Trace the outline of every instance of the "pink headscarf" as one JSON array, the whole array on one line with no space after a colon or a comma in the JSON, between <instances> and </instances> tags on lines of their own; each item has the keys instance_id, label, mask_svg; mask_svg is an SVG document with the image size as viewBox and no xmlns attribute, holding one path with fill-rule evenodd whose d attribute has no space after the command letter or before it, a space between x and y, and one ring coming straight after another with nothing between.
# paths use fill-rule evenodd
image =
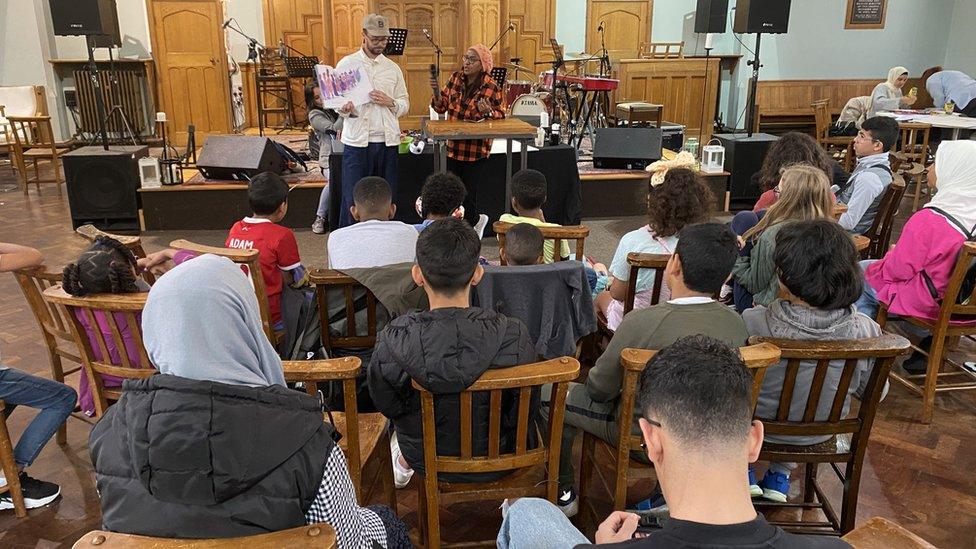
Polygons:
<instances>
[{"instance_id":1,"label":"pink headscarf","mask_svg":"<svg viewBox=\"0 0 976 549\"><path fill-rule=\"evenodd\" d=\"M487 73L491 71L493 67L493 59L492 55L488 49L484 44L479 43L472 46L468 49L474 50L479 56L482 66L483 71Z\"/></svg>"}]
</instances>

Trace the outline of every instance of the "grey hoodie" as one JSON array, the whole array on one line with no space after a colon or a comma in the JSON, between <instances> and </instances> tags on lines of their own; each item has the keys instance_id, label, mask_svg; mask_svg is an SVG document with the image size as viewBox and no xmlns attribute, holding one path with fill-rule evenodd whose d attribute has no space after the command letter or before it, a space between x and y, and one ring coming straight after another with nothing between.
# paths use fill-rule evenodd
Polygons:
<instances>
[{"instance_id":1,"label":"grey hoodie","mask_svg":"<svg viewBox=\"0 0 976 549\"><path fill-rule=\"evenodd\" d=\"M882 331L875 321L853 308L826 310L796 305L778 298L767 307L758 307L744 311L742 316L750 335L795 340L842 340L870 338L880 336ZM767 369L755 414L759 418L774 418L777 412L779 399L785 378L786 360ZM815 361L803 361L798 373L789 415L790 420L798 421L802 418L816 365ZM831 361L817 409L816 420L827 419L843 370L844 360ZM860 360L851 382L849 392L858 395L862 394L870 373L870 363L868 359ZM811 437L767 436L765 442L800 445L810 445L829 440L829 436ZM842 413L842 417L848 413L851 398L848 394Z\"/></svg>"}]
</instances>

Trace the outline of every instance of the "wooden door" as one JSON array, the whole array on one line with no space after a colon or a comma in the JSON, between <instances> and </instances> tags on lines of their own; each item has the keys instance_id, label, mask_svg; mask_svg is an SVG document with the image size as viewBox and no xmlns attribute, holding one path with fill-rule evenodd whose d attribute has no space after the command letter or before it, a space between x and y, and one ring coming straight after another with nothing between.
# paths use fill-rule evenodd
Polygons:
<instances>
[{"instance_id":1,"label":"wooden door","mask_svg":"<svg viewBox=\"0 0 976 549\"><path fill-rule=\"evenodd\" d=\"M324 38L323 43L324 53L323 62L334 66L339 60L360 48L362 44L362 21L371 10L367 0L322 0L323 26Z\"/></svg>"},{"instance_id":2,"label":"wooden door","mask_svg":"<svg viewBox=\"0 0 976 549\"><path fill-rule=\"evenodd\" d=\"M521 58L521 66L531 69L529 73L519 72L517 80L536 81L539 73L552 68L535 63L553 60L552 49L549 40L555 36L556 0L509 0L508 5L508 14L505 23L512 22L517 28L502 42L501 63L506 63L512 58ZM513 69L509 67L508 77L515 81L516 77Z\"/></svg>"},{"instance_id":3,"label":"wooden door","mask_svg":"<svg viewBox=\"0 0 976 549\"><path fill-rule=\"evenodd\" d=\"M231 126L230 92L223 32L222 33L223 12L220 0L147 0L152 48L157 70L162 110L167 113L169 137L175 145L186 145L187 128L189 124L195 125L197 144L201 145L208 134L229 134Z\"/></svg>"},{"instance_id":4,"label":"wooden door","mask_svg":"<svg viewBox=\"0 0 976 549\"><path fill-rule=\"evenodd\" d=\"M612 60L637 58L640 43L650 41L652 0L587 0L586 51L592 54L599 54L601 50L601 36L597 29L602 21L604 25L605 44Z\"/></svg>"}]
</instances>

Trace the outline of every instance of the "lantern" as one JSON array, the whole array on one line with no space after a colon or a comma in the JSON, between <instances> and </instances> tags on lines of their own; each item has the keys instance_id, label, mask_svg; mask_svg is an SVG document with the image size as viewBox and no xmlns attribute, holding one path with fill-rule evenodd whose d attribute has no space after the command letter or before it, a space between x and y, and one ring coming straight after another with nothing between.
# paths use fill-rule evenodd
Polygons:
<instances>
[{"instance_id":1,"label":"lantern","mask_svg":"<svg viewBox=\"0 0 976 549\"><path fill-rule=\"evenodd\" d=\"M702 148L701 165L701 171L705 173L718 173L724 171L724 164L725 148L719 144L712 144L713 142L718 143L718 140L712 139L707 146Z\"/></svg>"}]
</instances>

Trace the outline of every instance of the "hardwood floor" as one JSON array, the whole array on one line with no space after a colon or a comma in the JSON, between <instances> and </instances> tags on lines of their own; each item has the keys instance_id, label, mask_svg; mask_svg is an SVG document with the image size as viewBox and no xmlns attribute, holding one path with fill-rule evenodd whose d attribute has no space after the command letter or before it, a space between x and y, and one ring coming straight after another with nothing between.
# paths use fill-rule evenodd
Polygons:
<instances>
[{"instance_id":1,"label":"hardwood floor","mask_svg":"<svg viewBox=\"0 0 976 549\"><path fill-rule=\"evenodd\" d=\"M937 397L935 419L929 427L919 423L920 400L894 385L880 408L863 471L858 517L859 524L874 516L888 517L939 547L973 547L976 543L976 396L972 393L947 393ZM63 497L46 507L30 511L27 519L17 519L12 511L0 512L0 546L7 548L69 546L85 532L100 527L99 507L87 445L88 425L69 418L67 445L49 442L30 471L33 476L61 484ZM74 259L87 244L71 232L67 198L58 196L55 189L47 187L40 196L32 189L28 198L18 190L0 194L0 241L16 242L36 247L43 252L50 266L59 266ZM50 376L47 356L33 317L12 275L1 275L0 280L0 342L3 363L37 375ZM442 512L442 523L446 539L493 539L501 519L497 501L480 504L459 505ZM399 493L400 514L412 527L417 525L417 499L413 486ZM7 422L16 441L33 412L19 408ZM170 234L144 235L148 249L154 250L170 239ZM212 231L180 235L203 243L223 239ZM13 177L8 167L0 165L0 183L9 182ZM302 244L303 257L307 247L325 248L320 240ZM314 265L321 264L321 251L305 260ZM839 484L828 485L835 498L839 492ZM962 348L967 355L976 354L972 345Z\"/></svg>"}]
</instances>

